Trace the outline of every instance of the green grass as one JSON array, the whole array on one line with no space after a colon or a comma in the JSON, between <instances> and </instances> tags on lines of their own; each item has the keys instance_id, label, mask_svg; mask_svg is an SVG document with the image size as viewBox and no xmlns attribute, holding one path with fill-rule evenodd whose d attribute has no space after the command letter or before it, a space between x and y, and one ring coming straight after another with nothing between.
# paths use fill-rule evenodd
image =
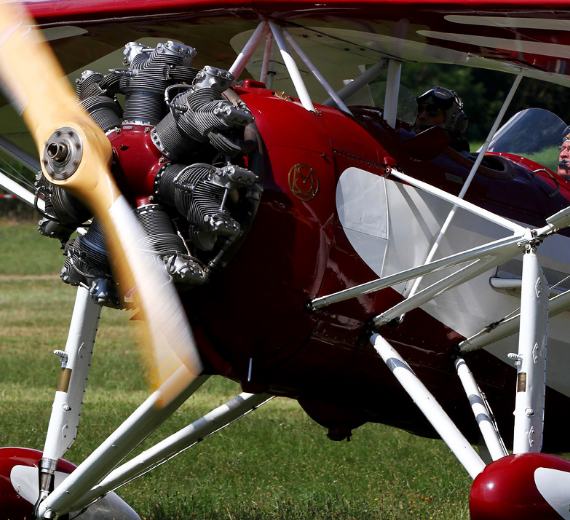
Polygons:
<instances>
[{"instance_id":1,"label":"green grass","mask_svg":"<svg viewBox=\"0 0 570 520\"><path fill-rule=\"evenodd\" d=\"M153 472L119 490L119 494L146 520L222 519L259 520L272 519L380 519L384 520L419 519L468 520L468 498L470 478L441 441L422 439L382 425L368 424L355 431L352 442L335 443L326 438L324 429L310 420L295 401L278 398L215 435L205 440ZM9 224L0 222L0 233L12 238L8 244L18 250L21 273L54 275L37 278L13 277L13 267L4 262L12 253L3 249L0 266L0 444L42 449L60 362L52 351L64 347L75 291L57 278L61 260L58 250L45 238L35 241L33 224ZM128 313L103 309L78 439L65 457L76 464L84 459L147 395L136 346L129 334ZM240 393L239 385L214 376L163 427L152 439L162 439ZM44 257L56 256L55 264Z\"/></svg>"},{"instance_id":2,"label":"green grass","mask_svg":"<svg viewBox=\"0 0 570 520\"><path fill-rule=\"evenodd\" d=\"M559 154L557 145L552 147L546 148L537 153L520 153L520 155L537 163L549 169L554 172L557 172L558 166L557 167ZM476 152L485 142L471 142L470 145L471 152Z\"/></svg>"},{"instance_id":3,"label":"green grass","mask_svg":"<svg viewBox=\"0 0 570 520\"><path fill-rule=\"evenodd\" d=\"M59 240L49 239L39 234L36 221L19 221L0 218L0 275L38 275L59 274L62 266L64 257Z\"/></svg>"},{"instance_id":4,"label":"green grass","mask_svg":"<svg viewBox=\"0 0 570 520\"><path fill-rule=\"evenodd\" d=\"M559 151L557 146L553 146L545 149L537 153L522 153L521 155L549 169L554 172L557 172L558 168Z\"/></svg>"}]
</instances>

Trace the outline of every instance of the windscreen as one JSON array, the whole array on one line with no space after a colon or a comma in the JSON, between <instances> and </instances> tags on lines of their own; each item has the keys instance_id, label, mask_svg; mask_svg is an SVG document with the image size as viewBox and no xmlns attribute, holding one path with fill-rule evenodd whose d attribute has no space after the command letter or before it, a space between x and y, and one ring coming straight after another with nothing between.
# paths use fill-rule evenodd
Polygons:
<instances>
[{"instance_id":1,"label":"windscreen","mask_svg":"<svg viewBox=\"0 0 570 520\"><path fill-rule=\"evenodd\" d=\"M488 151L516 154L534 161L556 173L559 154L558 149L565 135L569 133L568 127L558 116L544 109L533 108L519 112L498 130L489 146Z\"/></svg>"}]
</instances>

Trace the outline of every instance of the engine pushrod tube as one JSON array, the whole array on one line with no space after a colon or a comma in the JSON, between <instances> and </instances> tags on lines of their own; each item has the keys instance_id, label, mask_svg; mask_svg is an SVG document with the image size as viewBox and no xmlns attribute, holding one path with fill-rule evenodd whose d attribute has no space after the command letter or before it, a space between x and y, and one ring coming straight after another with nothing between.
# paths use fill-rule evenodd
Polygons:
<instances>
[{"instance_id":1,"label":"engine pushrod tube","mask_svg":"<svg viewBox=\"0 0 570 520\"><path fill-rule=\"evenodd\" d=\"M157 467L211 435L248 414L274 397L268 394L255 394L243 393L215 409L185 428L167 438L111 472L101 483L94 487L73 504L72 511L80 510L105 494L139 477Z\"/></svg>"},{"instance_id":2,"label":"engine pushrod tube","mask_svg":"<svg viewBox=\"0 0 570 520\"><path fill-rule=\"evenodd\" d=\"M456 371L463 386L487 448L491 456L494 461L508 455L507 451L496 427L481 391L474 378L472 373L463 358L458 357L455 362Z\"/></svg>"},{"instance_id":3,"label":"engine pushrod tube","mask_svg":"<svg viewBox=\"0 0 570 520\"><path fill-rule=\"evenodd\" d=\"M485 469L485 464L434 397L416 375L405 360L397 352L382 336L376 334L371 337L371 342L377 352L412 399L473 479Z\"/></svg>"},{"instance_id":4,"label":"engine pushrod tube","mask_svg":"<svg viewBox=\"0 0 570 520\"><path fill-rule=\"evenodd\" d=\"M41 503L38 508L38 516L51 518L55 512L60 515L69 512L74 503L102 479L141 442L169 417L207 380L209 376L201 375L197 377L175 398L169 401L167 405L162 404L164 396L170 393L169 385L178 386L179 380L188 381L188 371L183 365L157 390L83 462L78 466L74 472Z\"/></svg>"}]
</instances>

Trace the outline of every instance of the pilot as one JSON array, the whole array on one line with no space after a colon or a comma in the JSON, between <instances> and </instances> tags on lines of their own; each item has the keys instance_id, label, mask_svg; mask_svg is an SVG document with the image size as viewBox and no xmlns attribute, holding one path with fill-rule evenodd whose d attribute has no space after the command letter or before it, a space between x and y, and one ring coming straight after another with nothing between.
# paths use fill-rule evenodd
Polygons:
<instances>
[{"instance_id":1,"label":"pilot","mask_svg":"<svg viewBox=\"0 0 570 520\"><path fill-rule=\"evenodd\" d=\"M558 169L557 173L566 180L570 180L570 133L565 133L564 139L559 149L559 154Z\"/></svg>"},{"instance_id":2,"label":"pilot","mask_svg":"<svg viewBox=\"0 0 570 520\"><path fill-rule=\"evenodd\" d=\"M463 109L463 102L454 91L442 87L436 86L418 97L416 100L418 106L416 119L413 128L417 134L434 126L441 126L451 139L450 146L458 152L468 155L470 150L468 141L464 138L464 134L467 128L468 123L468 119Z\"/></svg>"}]
</instances>

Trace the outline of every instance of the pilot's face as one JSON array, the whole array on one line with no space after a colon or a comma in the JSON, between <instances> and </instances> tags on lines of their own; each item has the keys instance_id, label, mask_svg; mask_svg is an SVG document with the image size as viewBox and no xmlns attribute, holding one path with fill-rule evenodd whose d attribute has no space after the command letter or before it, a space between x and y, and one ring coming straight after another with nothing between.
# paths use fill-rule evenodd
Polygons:
<instances>
[{"instance_id":1,"label":"pilot's face","mask_svg":"<svg viewBox=\"0 0 570 520\"><path fill-rule=\"evenodd\" d=\"M414 129L416 132L420 132L437 125L445 123L445 115L444 111L434 104L429 103L427 104L419 104L417 116L414 125Z\"/></svg>"},{"instance_id":2,"label":"pilot's face","mask_svg":"<svg viewBox=\"0 0 570 520\"><path fill-rule=\"evenodd\" d=\"M560 152L558 166L558 174L567 179L570 180L570 141L564 141L560 148Z\"/></svg>"}]
</instances>

